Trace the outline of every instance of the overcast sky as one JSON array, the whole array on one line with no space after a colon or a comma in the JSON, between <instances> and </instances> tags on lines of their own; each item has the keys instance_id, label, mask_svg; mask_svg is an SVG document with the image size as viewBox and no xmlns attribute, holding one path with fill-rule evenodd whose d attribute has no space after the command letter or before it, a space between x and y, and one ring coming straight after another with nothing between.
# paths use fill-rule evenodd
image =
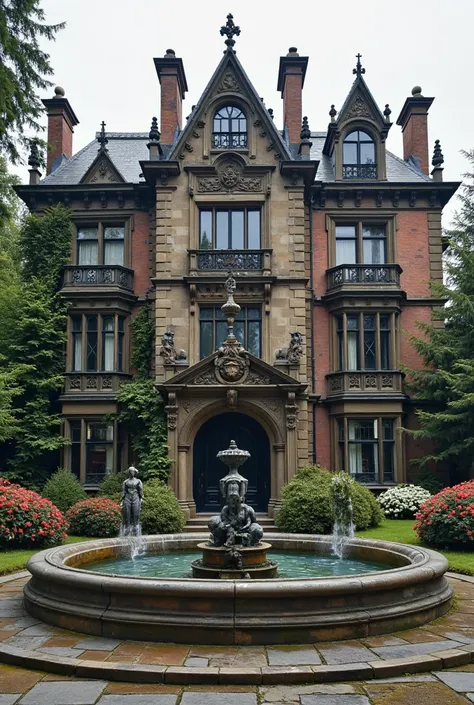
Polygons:
<instances>
[{"instance_id":1,"label":"overcast sky","mask_svg":"<svg viewBox=\"0 0 474 705\"><path fill-rule=\"evenodd\" d=\"M183 108L184 117L189 114L222 56L224 42L219 33L228 12L233 12L235 22L242 29L236 45L237 54L255 87L269 108L274 108L276 126L282 127L282 100L276 89L279 57L286 54L290 46L297 46L300 55L310 56L303 96L303 114L308 114L311 130L326 130L331 102L340 108L351 86L356 53L361 52L367 83L381 109L389 102L394 124L405 99L414 85L422 85L423 95L436 97L429 115L430 152L435 139L440 139L445 159L444 180L460 180L468 165L459 150L474 148L474 92L472 88L474 0L396 0L388 4L377 0L339 0L335 2L258 2L254 0L203 0L196 2L179 0L41 0L49 23L66 21L67 25L47 47L55 73L53 81L63 87L80 123L74 130L74 152L91 142L103 119L109 131L148 131L152 115L159 115L159 84L152 58L164 55L167 48L171 48L183 59L189 90ZM387 148L402 157L401 129L393 124L388 139ZM444 225L448 226L455 202L445 209Z\"/></svg>"}]
</instances>

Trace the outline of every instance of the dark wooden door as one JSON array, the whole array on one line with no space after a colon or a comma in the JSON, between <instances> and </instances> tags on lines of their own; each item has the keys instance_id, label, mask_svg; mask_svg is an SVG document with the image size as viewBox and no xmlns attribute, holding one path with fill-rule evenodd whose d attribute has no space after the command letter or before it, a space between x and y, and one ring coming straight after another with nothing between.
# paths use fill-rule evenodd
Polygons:
<instances>
[{"instance_id":1,"label":"dark wooden door","mask_svg":"<svg viewBox=\"0 0 474 705\"><path fill-rule=\"evenodd\" d=\"M270 450L268 437L261 425L249 416L236 412L227 412L210 419L199 429L194 442L193 467L193 489L197 512L219 512L222 506L219 488L219 481L227 472L228 468L216 456L219 451L227 448L231 440L235 440L239 448L250 452L251 456L240 468L241 474L248 479L247 503L257 511L267 511L270 494Z\"/></svg>"}]
</instances>

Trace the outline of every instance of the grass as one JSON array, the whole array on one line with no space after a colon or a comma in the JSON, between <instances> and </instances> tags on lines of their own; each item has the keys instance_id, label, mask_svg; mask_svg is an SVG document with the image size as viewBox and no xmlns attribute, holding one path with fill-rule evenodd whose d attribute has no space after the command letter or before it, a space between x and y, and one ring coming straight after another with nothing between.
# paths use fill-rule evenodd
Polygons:
<instances>
[{"instance_id":1,"label":"grass","mask_svg":"<svg viewBox=\"0 0 474 705\"><path fill-rule=\"evenodd\" d=\"M29 550L25 549L19 549L15 550L5 550L0 553L0 575L6 574L25 569L26 564L30 557L36 553L36 549ZM92 540L86 537L72 536L68 536L65 543L72 543Z\"/></svg>"},{"instance_id":2,"label":"grass","mask_svg":"<svg viewBox=\"0 0 474 705\"><path fill-rule=\"evenodd\" d=\"M381 526L368 530L357 532L358 537L384 540L416 545L422 545L421 541L417 537L413 529L414 520L395 520L385 519ZM474 575L474 552L464 551L442 550L438 548L436 550L445 555L449 563L449 571Z\"/></svg>"}]
</instances>

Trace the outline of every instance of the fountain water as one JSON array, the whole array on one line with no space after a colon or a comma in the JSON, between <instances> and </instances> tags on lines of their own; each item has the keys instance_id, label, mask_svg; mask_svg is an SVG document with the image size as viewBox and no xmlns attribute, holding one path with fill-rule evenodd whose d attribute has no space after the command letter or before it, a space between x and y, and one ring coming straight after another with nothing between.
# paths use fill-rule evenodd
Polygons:
<instances>
[{"instance_id":1,"label":"fountain water","mask_svg":"<svg viewBox=\"0 0 474 705\"><path fill-rule=\"evenodd\" d=\"M353 481L345 472L339 472L334 475L332 483L332 489L334 505L334 521L332 537L332 552L339 558L343 558L347 542L354 537L353 509L352 507L351 492Z\"/></svg>"}]
</instances>

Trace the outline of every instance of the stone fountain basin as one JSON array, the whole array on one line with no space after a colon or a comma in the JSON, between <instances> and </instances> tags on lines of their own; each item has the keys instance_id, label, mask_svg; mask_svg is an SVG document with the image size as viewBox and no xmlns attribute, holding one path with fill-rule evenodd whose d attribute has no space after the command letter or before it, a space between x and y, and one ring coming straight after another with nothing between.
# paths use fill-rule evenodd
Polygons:
<instances>
[{"instance_id":1,"label":"stone fountain basin","mask_svg":"<svg viewBox=\"0 0 474 705\"><path fill-rule=\"evenodd\" d=\"M66 629L104 637L165 642L215 644L285 644L358 638L412 628L441 616L450 608L453 591L445 577L448 566L447 560L437 552L418 547L382 541L354 539L348 543L347 556L378 562L389 566L389 570L348 577L257 580L162 579L109 575L81 570L81 566L101 560L121 557L127 549L126 538L99 540L45 550L33 556L26 565L32 576L24 591L26 609L33 616L47 623ZM330 536L266 533L265 537L276 550L330 553ZM208 534L175 534L145 537L148 553L194 550Z\"/></svg>"}]
</instances>

